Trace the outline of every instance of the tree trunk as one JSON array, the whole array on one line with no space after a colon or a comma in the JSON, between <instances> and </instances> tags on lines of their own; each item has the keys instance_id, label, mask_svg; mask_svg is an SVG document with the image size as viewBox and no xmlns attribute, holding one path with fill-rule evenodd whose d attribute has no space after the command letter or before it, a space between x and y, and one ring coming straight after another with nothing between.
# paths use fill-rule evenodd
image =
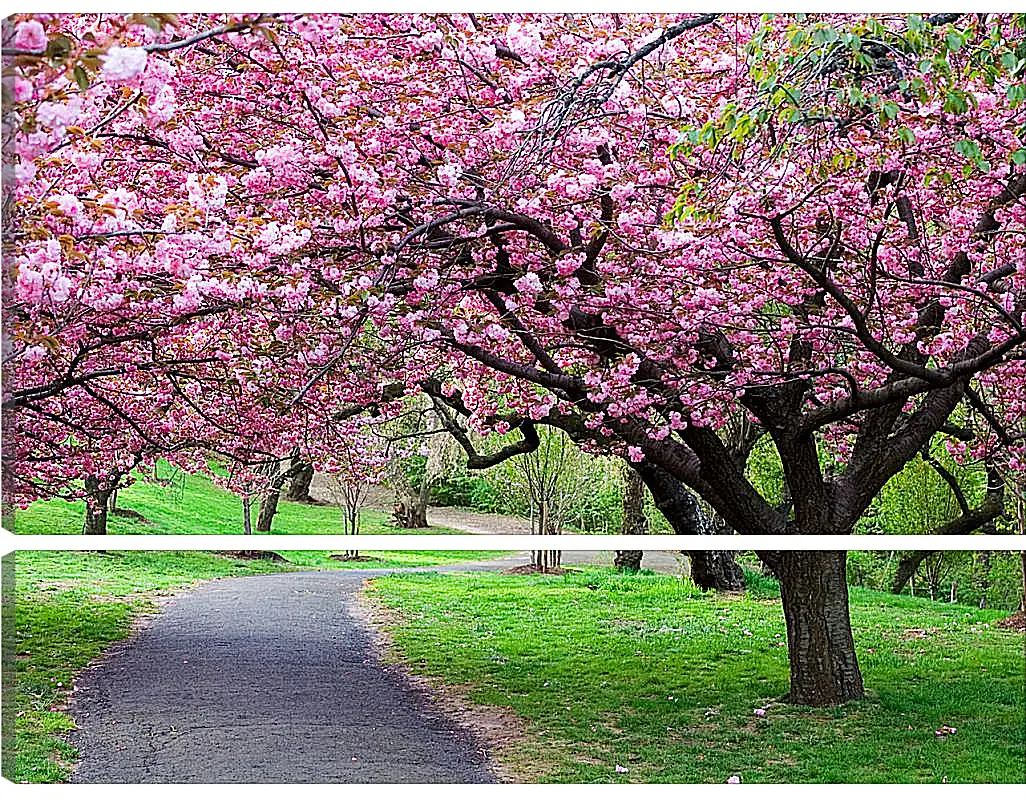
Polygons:
<instances>
[{"instance_id":1,"label":"tree trunk","mask_svg":"<svg viewBox=\"0 0 1026 800\"><path fill-rule=\"evenodd\" d=\"M745 587L744 573L741 567L736 563L734 551L686 551L691 563L691 577L698 586L704 590L733 591L743 591Z\"/></svg>"},{"instance_id":2,"label":"tree trunk","mask_svg":"<svg viewBox=\"0 0 1026 800\"><path fill-rule=\"evenodd\" d=\"M979 606L982 610L988 607L988 596L991 583L990 579L991 567L991 551L982 551L978 553L979 572L980 576L979 585L980 595Z\"/></svg>"},{"instance_id":3,"label":"tree trunk","mask_svg":"<svg viewBox=\"0 0 1026 800\"><path fill-rule=\"evenodd\" d=\"M1026 551L1021 551L1020 553L1023 582L1023 596L1020 603L1020 609L1026 612Z\"/></svg>"},{"instance_id":4,"label":"tree trunk","mask_svg":"<svg viewBox=\"0 0 1026 800\"><path fill-rule=\"evenodd\" d=\"M252 535L251 510L251 501L248 495L242 498L244 531L244 535Z\"/></svg>"},{"instance_id":5,"label":"tree trunk","mask_svg":"<svg viewBox=\"0 0 1026 800\"><path fill-rule=\"evenodd\" d=\"M95 476L89 475L84 478L85 487L89 495L87 499L83 529L83 535L107 535L108 504L110 490L101 490L99 481Z\"/></svg>"},{"instance_id":6,"label":"tree trunk","mask_svg":"<svg viewBox=\"0 0 1026 800\"><path fill-rule=\"evenodd\" d=\"M714 524L703 512L696 497L679 481L663 469L647 462L643 461L633 466L652 493L656 507L661 511L676 533L682 535L706 535L714 532Z\"/></svg>"},{"instance_id":7,"label":"tree trunk","mask_svg":"<svg viewBox=\"0 0 1026 800\"><path fill-rule=\"evenodd\" d=\"M864 687L856 656L850 623L848 590L846 576L846 551L817 552L801 551L785 551L777 554L774 567L780 583L783 608L786 623L790 665L790 702L812 706L833 706L860 699L864 696Z\"/></svg>"},{"instance_id":8,"label":"tree trunk","mask_svg":"<svg viewBox=\"0 0 1026 800\"><path fill-rule=\"evenodd\" d=\"M394 517L397 525L402 528L412 529L428 527L427 516L427 503L421 503L419 493L407 493L403 499L397 501L394 507Z\"/></svg>"},{"instance_id":9,"label":"tree trunk","mask_svg":"<svg viewBox=\"0 0 1026 800\"><path fill-rule=\"evenodd\" d=\"M280 496L280 489L271 489L262 499L255 529L259 532L270 532L272 524L273 518L276 513Z\"/></svg>"},{"instance_id":10,"label":"tree trunk","mask_svg":"<svg viewBox=\"0 0 1026 800\"><path fill-rule=\"evenodd\" d=\"M657 508L663 513L675 533L683 535L706 535L715 533L715 526L702 510L696 497L680 482L666 471L643 460L634 466L652 493ZM688 553L692 567L692 577L698 586L705 590L739 591L744 589L744 578L743 571L735 560L733 551L693 551Z\"/></svg>"},{"instance_id":11,"label":"tree trunk","mask_svg":"<svg viewBox=\"0 0 1026 800\"><path fill-rule=\"evenodd\" d=\"M311 503L313 499L310 494L310 488L313 476L315 471L312 465L308 463L304 463L300 466L297 462L301 461L297 458L293 458L293 468L297 470L291 481L286 497L290 501Z\"/></svg>"},{"instance_id":12,"label":"tree trunk","mask_svg":"<svg viewBox=\"0 0 1026 800\"><path fill-rule=\"evenodd\" d=\"M622 507L623 513L622 525L620 533L624 535L644 535L648 533L648 521L645 515L645 485L641 476L636 470L625 464L624 469L624 494ZM641 567L643 550L624 550L616 552L614 565L616 569L637 572Z\"/></svg>"},{"instance_id":13,"label":"tree trunk","mask_svg":"<svg viewBox=\"0 0 1026 800\"><path fill-rule=\"evenodd\" d=\"M891 591L895 594L900 594L903 590L906 584L913 578L923 561L937 551L915 551L902 557L899 561L896 573L892 582Z\"/></svg>"}]
</instances>

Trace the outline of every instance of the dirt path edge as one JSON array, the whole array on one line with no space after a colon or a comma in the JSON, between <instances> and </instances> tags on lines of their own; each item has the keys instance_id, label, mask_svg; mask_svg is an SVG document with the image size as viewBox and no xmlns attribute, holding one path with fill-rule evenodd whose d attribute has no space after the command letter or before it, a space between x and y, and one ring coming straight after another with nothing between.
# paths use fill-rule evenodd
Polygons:
<instances>
[{"instance_id":1,"label":"dirt path edge","mask_svg":"<svg viewBox=\"0 0 1026 800\"><path fill-rule=\"evenodd\" d=\"M425 697L434 709L471 733L485 752L491 772L502 783L531 783L537 776L527 775L524 770L514 768L505 754L514 745L528 741L526 722L510 709L479 704L470 700L468 694L474 687L449 684L439 678L416 674L405 660L391 633L392 629L404 623L401 612L384 604L367 591L374 578L367 578L356 595L356 602L351 614L364 628L371 643L372 651L383 669L412 686Z\"/></svg>"}]
</instances>

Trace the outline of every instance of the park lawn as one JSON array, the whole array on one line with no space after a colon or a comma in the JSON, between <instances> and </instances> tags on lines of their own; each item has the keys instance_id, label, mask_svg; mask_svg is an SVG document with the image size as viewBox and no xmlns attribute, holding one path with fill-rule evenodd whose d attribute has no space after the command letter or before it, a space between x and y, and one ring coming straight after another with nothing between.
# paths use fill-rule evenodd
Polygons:
<instances>
[{"instance_id":1,"label":"park lawn","mask_svg":"<svg viewBox=\"0 0 1026 800\"><path fill-rule=\"evenodd\" d=\"M481 573L396 575L374 579L366 591L372 603L385 606L393 657L416 673L455 688L475 705L512 710L523 722L524 737L499 745L497 759L521 780L564 782L724 782L736 774L745 782L1021 782L1026 779L1023 636L988 624L1008 613L852 589L852 614L858 653L868 691L867 700L824 711L780 703L789 686L784 623L774 582L753 576L753 588L743 596L703 594L679 578L653 575L622 576L609 569L589 568L563 577ZM934 731L946 723L958 731L941 738Z\"/></svg>"},{"instance_id":2,"label":"park lawn","mask_svg":"<svg viewBox=\"0 0 1026 800\"><path fill-rule=\"evenodd\" d=\"M243 514L240 498L214 484L206 475L180 473L175 486L164 486L141 480L118 492L118 509L135 511L145 517L145 522L134 517L111 515L108 519L108 534L242 534ZM13 532L17 534L82 534L85 501L71 502L55 499L33 503L28 509L15 511ZM342 512L337 506L296 503L282 499L272 523L272 534L300 535L343 534ZM381 534L412 533L394 527L385 513L364 508L361 512L361 534ZM441 527L433 527L416 533L457 534L463 532ZM259 504L254 502L252 513L255 524Z\"/></svg>"},{"instance_id":3,"label":"park lawn","mask_svg":"<svg viewBox=\"0 0 1026 800\"><path fill-rule=\"evenodd\" d=\"M280 551L287 563L231 558L203 551L140 551L86 552L18 551L15 555L14 590L16 749L14 782L54 782L66 779L77 753L64 737L74 726L74 721L64 710L76 674L100 656L109 645L130 635L134 621L159 609L159 599L185 589L202 580L301 569L333 569L426 566L497 557L499 553L443 551L383 551L364 554L372 557L366 562L340 562L329 559L327 551Z\"/></svg>"}]
</instances>

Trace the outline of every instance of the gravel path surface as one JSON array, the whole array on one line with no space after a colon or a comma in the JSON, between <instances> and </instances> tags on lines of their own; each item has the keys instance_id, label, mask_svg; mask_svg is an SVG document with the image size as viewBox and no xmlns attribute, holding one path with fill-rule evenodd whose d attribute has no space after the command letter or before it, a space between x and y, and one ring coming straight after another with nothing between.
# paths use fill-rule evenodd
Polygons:
<instances>
[{"instance_id":1,"label":"gravel path surface","mask_svg":"<svg viewBox=\"0 0 1026 800\"><path fill-rule=\"evenodd\" d=\"M204 782L493 782L485 755L468 733L430 710L426 698L376 662L366 631L353 615L356 593L364 579L381 571L350 571L275 574L211 581L175 598L138 636L116 650L109 659L79 677L70 711L80 725L72 739L83 756L73 776L73 782Z\"/></svg>"}]
</instances>

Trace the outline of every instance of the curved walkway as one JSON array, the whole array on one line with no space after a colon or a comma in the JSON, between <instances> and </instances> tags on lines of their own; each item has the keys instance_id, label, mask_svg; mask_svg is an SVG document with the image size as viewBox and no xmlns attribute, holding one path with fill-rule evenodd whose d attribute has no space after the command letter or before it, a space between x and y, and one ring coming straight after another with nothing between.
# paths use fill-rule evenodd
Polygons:
<instances>
[{"instance_id":1,"label":"curved walkway","mask_svg":"<svg viewBox=\"0 0 1026 800\"><path fill-rule=\"evenodd\" d=\"M467 733L430 710L423 695L376 662L367 633L352 612L363 579L386 571L355 570L311 573L283 573L212 581L176 598L139 635L79 679L70 711L80 726L71 739L82 755L72 781L113 783L132 782L493 782L485 754Z\"/></svg>"}]
</instances>

